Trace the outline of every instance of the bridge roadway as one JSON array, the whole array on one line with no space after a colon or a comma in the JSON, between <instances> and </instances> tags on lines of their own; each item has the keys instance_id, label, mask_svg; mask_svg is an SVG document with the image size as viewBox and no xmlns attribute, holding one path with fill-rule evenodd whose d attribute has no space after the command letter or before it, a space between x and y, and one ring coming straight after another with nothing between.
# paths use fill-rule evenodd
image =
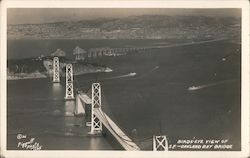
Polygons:
<instances>
[{"instance_id":1,"label":"bridge roadway","mask_svg":"<svg viewBox=\"0 0 250 158\"><path fill-rule=\"evenodd\" d=\"M111 118L100 109L98 108L94 108L94 113L96 116L109 131L122 146L125 150L129 150L131 151L136 150L140 150L140 149L125 133L115 124Z\"/></svg>"},{"instance_id":2,"label":"bridge roadway","mask_svg":"<svg viewBox=\"0 0 250 158\"><path fill-rule=\"evenodd\" d=\"M133 151L140 150L140 149L125 133L120 129L118 125L116 125L112 119L104 112L100 109L102 108L94 108L94 113L96 116L101 122L115 138L125 150ZM80 93L79 96L82 101L86 103L84 104L91 104L91 100L88 95L84 93Z\"/></svg>"}]
</instances>

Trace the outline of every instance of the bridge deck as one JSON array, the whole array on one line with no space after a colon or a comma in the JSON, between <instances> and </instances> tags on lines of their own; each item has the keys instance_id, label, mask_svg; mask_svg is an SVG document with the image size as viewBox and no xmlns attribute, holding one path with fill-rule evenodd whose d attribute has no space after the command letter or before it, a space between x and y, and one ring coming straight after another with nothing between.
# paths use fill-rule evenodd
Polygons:
<instances>
[{"instance_id":1,"label":"bridge deck","mask_svg":"<svg viewBox=\"0 0 250 158\"><path fill-rule=\"evenodd\" d=\"M125 150L140 150L140 149L125 133L115 124L111 118L100 109L98 108L94 108L94 113L96 116L109 131L122 146ZM91 99L88 95L84 93L80 93L79 97L87 104L92 104Z\"/></svg>"},{"instance_id":2,"label":"bridge deck","mask_svg":"<svg viewBox=\"0 0 250 158\"><path fill-rule=\"evenodd\" d=\"M110 119L103 111L98 108L94 108L94 112L95 114L103 124L117 140L123 147L126 150L140 150L140 149L125 133Z\"/></svg>"}]
</instances>

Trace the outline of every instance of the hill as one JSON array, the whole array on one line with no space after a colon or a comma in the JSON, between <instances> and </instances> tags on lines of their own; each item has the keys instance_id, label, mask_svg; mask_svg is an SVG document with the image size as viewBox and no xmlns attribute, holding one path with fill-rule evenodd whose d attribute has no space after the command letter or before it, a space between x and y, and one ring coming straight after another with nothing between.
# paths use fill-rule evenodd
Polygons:
<instances>
[{"instance_id":1,"label":"hill","mask_svg":"<svg viewBox=\"0 0 250 158\"><path fill-rule=\"evenodd\" d=\"M8 25L8 39L205 39L228 38L236 38L240 39L241 19L234 17L217 17L195 16L174 16L152 15L144 15L142 16L135 16L117 19L98 19L78 21L72 21L51 23L39 24L30 24Z\"/></svg>"}]
</instances>

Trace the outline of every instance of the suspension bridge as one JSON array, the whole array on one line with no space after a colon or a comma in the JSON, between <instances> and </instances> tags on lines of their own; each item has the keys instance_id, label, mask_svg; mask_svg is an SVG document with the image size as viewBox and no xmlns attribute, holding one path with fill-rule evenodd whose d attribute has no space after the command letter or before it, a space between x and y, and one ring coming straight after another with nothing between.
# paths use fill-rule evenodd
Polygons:
<instances>
[{"instance_id":1,"label":"suspension bridge","mask_svg":"<svg viewBox=\"0 0 250 158\"><path fill-rule=\"evenodd\" d=\"M92 83L91 87L87 93L83 93L82 91L77 91L76 96L74 95L73 74L73 68L72 64L66 64L66 83L65 100L69 100L76 99L75 110L75 115L86 115L86 107L90 105L91 112L90 116L91 116L90 122L85 123L87 124L85 125L90 127L89 136L101 136L103 131L103 127L105 127L117 141L125 150L134 151L141 150L139 146L127 135L122 130L102 109L103 104L102 103L102 91L100 83ZM159 136L153 136L148 139L153 139L153 151L168 151L168 143L167 138L164 134ZM53 82L60 82L60 70L59 72L60 65L59 58L54 56L53 63Z\"/></svg>"}]
</instances>

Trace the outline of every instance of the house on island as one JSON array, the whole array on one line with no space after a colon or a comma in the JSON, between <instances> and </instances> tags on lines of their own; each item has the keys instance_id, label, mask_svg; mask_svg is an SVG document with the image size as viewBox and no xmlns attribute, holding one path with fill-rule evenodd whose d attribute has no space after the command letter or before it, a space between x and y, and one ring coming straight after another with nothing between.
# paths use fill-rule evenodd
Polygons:
<instances>
[{"instance_id":1,"label":"house on island","mask_svg":"<svg viewBox=\"0 0 250 158\"><path fill-rule=\"evenodd\" d=\"M87 55L87 51L86 51L78 46L75 46L77 47L73 50L73 54L75 57L75 61L85 60L85 59Z\"/></svg>"}]
</instances>

